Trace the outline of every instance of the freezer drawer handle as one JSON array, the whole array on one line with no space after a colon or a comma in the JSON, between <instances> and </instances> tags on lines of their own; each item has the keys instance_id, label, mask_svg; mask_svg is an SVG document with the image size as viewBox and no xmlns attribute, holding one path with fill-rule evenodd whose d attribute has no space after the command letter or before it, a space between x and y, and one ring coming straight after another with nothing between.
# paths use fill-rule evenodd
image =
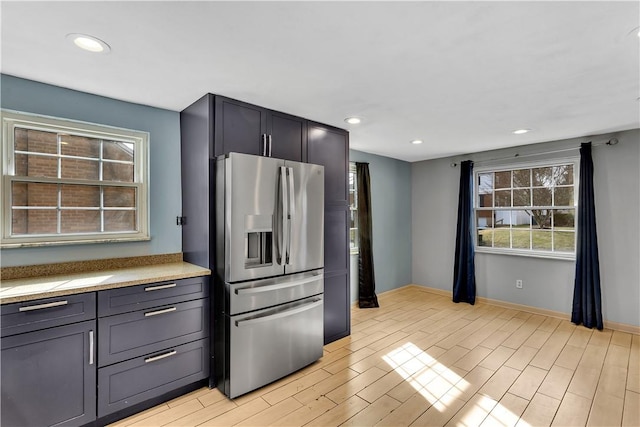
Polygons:
<instances>
[{"instance_id":1,"label":"freezer drawer handle","mask_svg":"<svg viewBox=\"0 0 640 427\"><path fill-rule=\"evenodd\" d=\"M155 311L149 312L145 312L143 316L148 317L163 314L175 311L178 309L175 307L171 307L169 308L163 309Z\"/></svg>"},{"instance_id":2,"label":"freezer drawer handle","mask_svg":"<svg viewBox=\"0 0 640 427\"><path fill-rule=\"evenodd\" d=\"M278 313L272 315L244 320L240 320L235 322L236 327L247 327L259 323L267 322L281 318L283 318L306 311L322 305L324 301L320 299L303 305L290 310L288 310Z\"/></svg>"},{"instance_id":3,"label":"freezer drawer handle","mask_svg":"<svg viewBox=\"0 0 640 427\"><path fill-rule=\"evenodd\" d=\"M177 354L177 350L171 350L169 352L155 356L145 358L145 363L148 363L160 360L174 355Z\"/></svg>"},{"instance_id":4,"label":"freezer drawer handle","mask_svg":"<svg viewBox=\"0 0 640 427\"><path fill-rule=\"evenodd\" d=\"M319 280L323 278L322 274L311 277L303 279L296 281L286 283L282 283L273 285L262 286L250 288L243 288L235 290L235 294L240 295L247 295L264 292L272 291L294 287Z\"/></svg>"},{"instance_id":5,"label":"freezer drawer handle","mask_svg":"<svg viewBox=\"0 0 640 427\"><path fill-rule=\"evenodd\" d=\"M160 285L148 287L145 288L144 291L147 292L160 290L172 288L176 287L177 285L176 283L172 283L170 284Z\"/></svg>"},{"instance_id":6,"label":"freezer drawer handle","mask_svg":"<svg viewBox=\"0 0 640 427\"><path fill-rule=\"evenodd\" d=\"M25 312L43 309L50 308L67 305L68 304L68 300L61 300L63 301L58 301L54 302L35 305L22 307L19 308L19 312Z\"/></svg>"}]
</instances>

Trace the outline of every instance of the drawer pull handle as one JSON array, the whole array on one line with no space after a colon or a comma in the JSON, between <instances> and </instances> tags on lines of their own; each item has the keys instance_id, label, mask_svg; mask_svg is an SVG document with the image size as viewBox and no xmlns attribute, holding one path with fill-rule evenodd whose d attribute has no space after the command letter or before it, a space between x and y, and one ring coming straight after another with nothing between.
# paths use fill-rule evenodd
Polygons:
<instances>
[{"instance_id":1,"label":"drawer pull handle","mask_svg":"<svg viewBox=\"0 0 640 427\"><path fill-rule=\"evenodd\" d=\"M59 301L48 303L29 306L19 308L19 312L26 312L30 311L43 309L55 307L67 305L69 301L65 300L62 300L64 301Z\"/></svg>"},{"instance_id":2,"label":"drawer pull handle","mask_svg":"<svg viewBox=\"0 0 640 427\"><path fill-rule=\"evenodd\" d=\"M177 284L176 283L172 283L170 284L160 285L148 287L144 288L145 292L167 289L172 288L177 286Z\"/></svg>"},{"instance_id":3,"label":"drawer pull handle","mask_svg":"<svg viewBox=\"0 0 640 427\"><path fill-rule=\"evenodd\" d=\"M173 350L166 353L151 357L145 358L145 363L148 363L160 360L174 355L177 354L177 350Z\"/></svg>"},{"instance_id":4,"label":"drawer pull handle","mask_svg":"<svg viewBox=\"0 0 640 427\"><path fill-rule=\"evenodd\" d=\"M93 365L94 361L94 331L90 329L89 334L89 365Z\"/></svg>"},{"instance_id":5,"label":"drawer pull handle","mask_svg":"<svg viewBox=\"0 0 640 427\"><path fill-rule=\"evenodd\" d=\"M147 312L143 314L145 315L143 316L148 317L163 314L175 311L178 309L175 307L171 307L169 308L163 309L151 312Z\"/></svg>"}]
</instances>

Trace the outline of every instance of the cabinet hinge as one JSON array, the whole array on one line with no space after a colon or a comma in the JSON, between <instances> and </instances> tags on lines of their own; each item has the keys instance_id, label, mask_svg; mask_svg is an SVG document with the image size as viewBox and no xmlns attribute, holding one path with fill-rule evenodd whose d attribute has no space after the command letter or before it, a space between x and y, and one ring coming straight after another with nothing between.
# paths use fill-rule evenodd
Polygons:
<instances>
[{"instance_id":1,"label":"cabinet hinge","mask_svg":"<svg viewBox=\"0 0 640 427\"><path fill-rule=\"evenodd\" d=\"M186 217L182 216L177 216L176 219L176 225L181 226L186 225Z\"/></svg>"}]
</instances>

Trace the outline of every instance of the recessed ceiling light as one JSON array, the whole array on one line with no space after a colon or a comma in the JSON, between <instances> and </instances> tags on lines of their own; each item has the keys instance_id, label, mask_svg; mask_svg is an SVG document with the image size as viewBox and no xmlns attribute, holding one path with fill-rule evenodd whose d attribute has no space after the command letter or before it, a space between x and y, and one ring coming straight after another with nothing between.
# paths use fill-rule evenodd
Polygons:
<instances>
[{"instance_id":1,"label":"recessed ceiling light","mask_svg":"<svg viewBox=\"0 0 640 427\"><path fill-rule=\"evenodd\" d=\"M531 131L531 129L517 129L512 132L513 134L517 134L518 135L527 133Z\"/></svg>"},{"instance_id":2,"label":"recessed ceiling light","mask_svg":"<svg viewBox=\"0 0 640 427\"><path fill-rule=\"evenodd\" d=\"M416 140L409 141L411 142L411 144L418 145L423 143L423 140L416 139Z\"/></svg>"},{"instance_id":3,"label":"recessed ceiling light","mask_svg":"<svg viewBox=\"0 0 640 427\"><path fill-rule=\"evenodd\" d=\"M78 47L84 50L96 53L110 53L110 46L103 41L97 38L90 35L77 33L72 33L65 36L70 40Z\"/></svg>"},{"instance_id":4,"label":"recessed ceiling light","mask_svg":"<svg viewBox=\"0 0 640 427\"><path fill-rule=\"evenodd\" d=\"M346 117L344 121L350 124L357 124L361 123L361 119L357 117L348 117L347 119Z\"/></svg>"}]
</instances>

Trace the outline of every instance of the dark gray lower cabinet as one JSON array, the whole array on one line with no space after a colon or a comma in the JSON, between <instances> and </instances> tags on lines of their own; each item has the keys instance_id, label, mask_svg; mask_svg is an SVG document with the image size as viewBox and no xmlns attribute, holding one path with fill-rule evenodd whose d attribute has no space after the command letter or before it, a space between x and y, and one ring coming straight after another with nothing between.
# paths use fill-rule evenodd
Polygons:
<instances>
[{"instance_id":1,"label":"dark gray lower cabinet","mask_svg":"<svg viewBox=\"0 0 640 427\"><path fill-rule=\"evenodd\" d=\"M93 335L96 328L96 321L83 322L5 337L1 341L1 426L6 427L76 426L94 421L96 417L96 364L92 353Z\"/></svg>"}]
</instances>

